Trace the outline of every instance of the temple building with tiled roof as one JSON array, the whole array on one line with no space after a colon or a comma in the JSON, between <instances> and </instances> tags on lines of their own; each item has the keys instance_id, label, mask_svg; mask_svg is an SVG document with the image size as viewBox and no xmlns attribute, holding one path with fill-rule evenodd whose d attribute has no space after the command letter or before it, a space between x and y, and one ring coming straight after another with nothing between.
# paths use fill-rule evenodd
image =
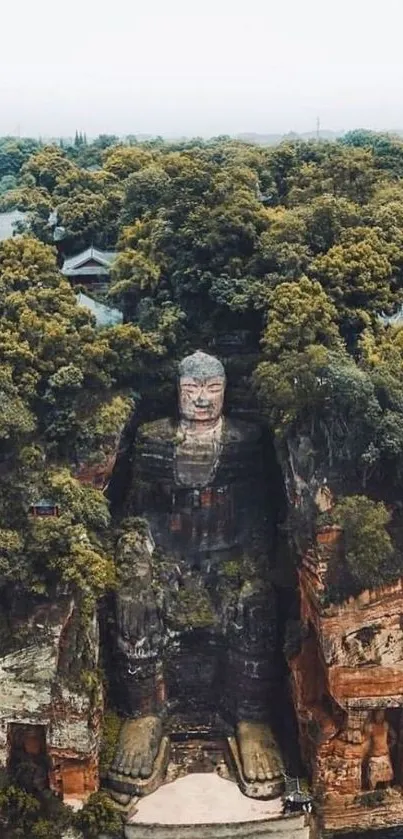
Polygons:
<instances>
[{"instance_id":1,"label":"temple building with tiled roof","mask_svg":"<svg viewBox=\"0 0 403 839\"><path fill-rule=\"evenodd\" d=\"M65 259L62 269L62 273L75 285L81 285L102 290L107 288L110 280L110 267L117 253L110 251L105 251L90 247L76 255Z\"/></svg>"}]
</instances>

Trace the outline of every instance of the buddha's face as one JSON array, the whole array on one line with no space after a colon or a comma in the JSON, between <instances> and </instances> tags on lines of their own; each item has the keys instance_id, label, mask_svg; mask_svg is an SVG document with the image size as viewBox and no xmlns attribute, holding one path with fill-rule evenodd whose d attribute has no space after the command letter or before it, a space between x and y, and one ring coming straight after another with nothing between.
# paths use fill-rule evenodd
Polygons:
<instances>
[{"instance_id":1,"label":"buddha's face","mask_svg":"<svg viewBox=\"0 0 403 839\"><path fill-rule=\"evenodd\" d=\"M179 409L181 418L189 422L200 423L211 423L218 420L222 413L225 389L225 379L217 376L205 379L201 379L188 376L182 376L179 381Z\"/></svg>"}]
</instances>

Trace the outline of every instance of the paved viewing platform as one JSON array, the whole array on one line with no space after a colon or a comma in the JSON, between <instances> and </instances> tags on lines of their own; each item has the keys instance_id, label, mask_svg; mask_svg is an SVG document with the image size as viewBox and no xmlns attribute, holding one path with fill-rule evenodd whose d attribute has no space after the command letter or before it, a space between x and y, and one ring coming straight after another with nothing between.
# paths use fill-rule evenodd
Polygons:
<instances>
[{"instance_id":1,"label":"paved viewing platform","mask_svg":"<svg viewBox=\"0 0 403 839\"><path fill-rule=\"evenodd\" d=\"M244 796L233 781L220 778L216 773L194 773L161 787L154 793L140 800L137 805L137 810L131 818L125 829L126 839L165 839L237 839L277 839L308 839L309 832L304 816L282 817L282 798L267 801L255 800Z\"/></svg>"}]
</instances>

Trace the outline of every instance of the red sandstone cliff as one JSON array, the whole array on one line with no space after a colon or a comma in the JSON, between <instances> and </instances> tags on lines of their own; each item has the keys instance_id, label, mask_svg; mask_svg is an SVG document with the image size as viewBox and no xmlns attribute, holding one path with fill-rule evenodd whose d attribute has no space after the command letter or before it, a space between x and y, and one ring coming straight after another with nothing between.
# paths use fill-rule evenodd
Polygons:
<instances>
[{"instance_id":1,"label":"red sandstone cliff","mask_svg":"<svg viewBox=\"0 0 403 839\"><path fill-rule=\"evenodd\" d=\"M323 827L330 830L387 826L403 823L403 717L403 578L391 585L362 593L338 605L325 605L329 563L341 560L343 548L340 528L333 527L318 533L315 545L304 558L299 573L301 605L302 639L300 652L290 662L293 695L298 720L302 755L312 774L312 783Z\"/></svg>"}]
</instances>

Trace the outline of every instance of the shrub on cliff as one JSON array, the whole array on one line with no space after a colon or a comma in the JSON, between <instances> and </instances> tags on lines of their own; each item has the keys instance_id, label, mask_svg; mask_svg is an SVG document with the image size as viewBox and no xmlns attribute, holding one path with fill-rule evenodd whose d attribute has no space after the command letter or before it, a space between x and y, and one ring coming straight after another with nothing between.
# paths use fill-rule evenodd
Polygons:
<instances>
[{"instance_id":1,"label":"shrub on cliff","mask_svg":"<svg viewBox=\"0 0 403 839\"><path fill-rule=\"evenodd\" d=\"M78 812L75 818L75 824L78 829L82 831L85 839L97 839L101 834L106 835L112 839L121 839L123 836L123 823L122 816L117 812L111 799L107 793L101 792L92 794L82 810Z\"/></svg>"},{"instance_id":2,"label":"shrub on cliff","mask_svg":"<svg viewBox=\"0 0 403 839\"><path fill-rule=\"evenodd\" d=\"M29 835L28 831L31 830L33 825L36 821L40 812L40 804L37 798L14 785L10 785L3 788L0 792L0 825L3 835L12 839Z\"/></svg>"},{"instance_id":3,"label":"shrub on cliff","mask_svg":"<svg viewBox=\"0 0 403 839\"><path fill-rule=\"evenodd\" d=\"M45 594L55 590L59 585L92 600L112 585L114 581L114 567L106 545L106 536L110 518L107 501L101 492L89 486L83 486L65 469L47 471L43 463L40 471L22 470L21 476L16 469L3 483L0 490L0 508L10 527L0 529L0 587L6 585L39 594ZM50 498L59 511L59 516L33 516L29 513L30 505L37 503L41 497Z\"/></svg>"},{"instance_id":4,"label":"shrub on cliff","mask_svg":"<svg viewBox=\"0 0 403 839\"><path fill-rule=\"evenodd\" d=\"M4 839L62 839L73 820L73 815L71 809L65 806L54 794L47 790L37 794L29 793L15 782L3 786L0 791L0 836Z\"/></svg>"},{"instance_id":5,"label":"shrub on cliff","mask_svg":"<svg viewBox=\"0 0 403 839\"><path fill-rule=\"evenodd\" d=\"M382 502L376 502L363 495L355 495L343 498L339 500L332 511L332 520L343 528L346 562L349 570L354 579L363 587L369 587L378 585L382 582L385 575L385 569L393 554L393 547L391 538L386 528L391 518L390 514Z\"/></svg>"}]
</instances>

